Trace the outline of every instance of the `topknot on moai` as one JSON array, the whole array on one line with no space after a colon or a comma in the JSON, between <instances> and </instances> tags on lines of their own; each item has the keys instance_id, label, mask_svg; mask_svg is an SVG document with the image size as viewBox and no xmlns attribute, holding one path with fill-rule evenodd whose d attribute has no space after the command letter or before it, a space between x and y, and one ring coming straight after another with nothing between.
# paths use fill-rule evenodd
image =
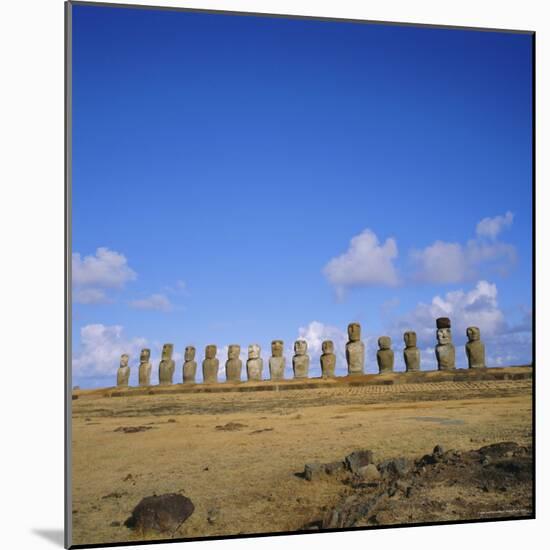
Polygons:
<instances>
[{"instance_id":1,"label":"topknot on moai","mask_svg":"<svg viewBox=\"0 0 550 550\"><path fill-rule=\"evenodd\" d=\"M271 348L272 354L269 361L270 380L280 380L284 379L284 373L286 364L286 360L283 354L284 350L284 344L283 340L273 340L271 344Z\"/></svg>"},{"instance_id":2,"label":"topknot on moai","mask_svg":"<svg viewBox=\"0 0 550 550\"><path fill-rule=\"evenodd\" d=\"M183 376L183 383L191 384L195 383L196 379L197 363L195 359L196 352L196 348L193 346L187 346L184 353Z\"/></svg>"},{"instance_id":3,"label":"topknot on moai","mask_svg":"<svg viewBox=\"0 0 550 550\"><path fill-rule=\"evenodd\" d=\"M294 378L299 379L303 378L307 378L309 374L309 367L310 359L308 354L307 356L307 342L304 340L296 340L294 346L294 351L295 353L292 360L293 364Z\"/></svg>"},{"instance_id":4,"label":"topknot on moai","mask_svg":"<svg viewBox=\"0 0 550 550\"><path fill-rule=\"evenodd\" d=\"M261 347L257 344L252 344L248 346L248 358L246 363L247 377L248 381L258 381L262 380L263 374L263 360L261 357Z\"/></svg>"},{"instance_id":5,"label":"topknot on moai","mask_svg":"<svg viewBox=\"0 0 550 550\"><path fill-rule=\"evenodd\" d=\"M140 355L140 362L138 374L139 382L139 386L149 386L152 368L150 361L150 348L142 348Z\"/></svg>"},{"instance_id":6,"label":"topknot on moai","mask_svg":"<svg viewBox=\"0 0 550 550\"><path fill-rule=\"evenodd\" d=\"M452 342L451 323L450 318L442 317L436 320L437 334L437 339L438 343L435 350L438 366L438 370L451 370L455 369L455 347Z\"/></svg>"},{"instance_id":7,"label":"topknot on moai","mask_svg":"<svg viewBox=\"0 0 550 550\"><path fill-rule=\"evenodd\" d=\"M348 325L348 337L349 339L346 345L346 359L348 367L348 375L361 375L364 371L364 366L365 348L364 344L361 340L361 328L360 324L356 322L353 322Z\"/></svg>"},{"instance_id":8,"label":"topknot on moai","mask_svg":"<svg viewBox=\"0 0 550 550\"><path fill-rule=\"evenodd\" d=\"M159 385L171 385L173 382L173 377L175 370L175 362L172 358L174 345L169 343L163 345L161 360L159 367Z\"/></svg>"},{"instance_id":9,"label":"topknot on moai","mask_svg":"<svg viewBox=\"0 0 550 550\"><path fill-rule=\"evenodd\" d=\"M394 353L391 347L391 338L388 336L381 336L378 340L379 349L377 352L377 361L379 369L379 374L384 374L393 372L394 364Z\"/></svg>"},{"instance_id":10,"label":"topknot on moai","mask_svg":"<svg viewBox=\"0 0 550 550\"><path fill-rule=\"evenodd\" d=\"M324 378L330 378L335 377L335 373L336 357L334 353L334 346L333 341L329 340L322 341L322 354L320 357L322 376Z\"/></svg>"},{"instance_id":11,"label":"topknot on moai","mask_svg":"<svg viewBox=\"0 0 550 550\"><path fill-rule=\"evenodd\" d=\"M484 344L480 339L480 329L477 327L467 327L466 333L468 340L465 347L469 368L486 368L485 357L485 348Z\"/></svg>"},{"instance_id":12,"label":"topknot on moai","mask_svg":"<svg viewBox=\"0 0 550 550\"><path fill-rule=\"evenodd\" d=\"M217 345L207 345L205 349L205 358L202 364L203 375L203 379L204 383L217 383L218 379L219 361L216 356L217 352Z\"/></svg>"},{"instance_id":13,"label":"topknot on moai","mask_svg":"<svg viewBox=\"0 0 550 550\"><path fill-rule=\"evenodd\" d=\"M122 387L126 387L129 385L130 367L128 366L129 358L129 354L122 354L120 360L120 364L117 373L117 386Z\"/></svg>"},{"instance_id":14,"label":"topknot on moai","mask_svg":"<svg viewBox=\"0 0 550 550\"><path fill-rule=\"evenodd\" d=\"M405 331L404 336L405 348L403 354L407 372L415 372L420 370L420 351L417 345L417 337L416 332L412 331Z\"/></svg>"},{"instance_id":15,"label":"topknot on moai","mask_svg":"<svg viewBox=\"0 0 550 550\"><path fill-rule=\"evenodd\" d=\"M240 358L240 345L234 344L228 346L228 358L225 365L226 373L226 381L231 382L241 382L242 362Z\"/></svg>"}]
</instances>

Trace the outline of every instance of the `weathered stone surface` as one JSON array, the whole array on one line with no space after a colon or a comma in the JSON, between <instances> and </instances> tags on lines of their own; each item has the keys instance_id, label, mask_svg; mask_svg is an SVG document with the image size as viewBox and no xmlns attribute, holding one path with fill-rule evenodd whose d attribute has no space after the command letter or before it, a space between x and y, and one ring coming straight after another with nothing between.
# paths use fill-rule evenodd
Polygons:
<instances>
[{"instance_id":1,"label":"weathered stone surface","mask_svg":"<svg viewBox=\"0 0 550 550\"><path fill-rule=\"evenodd\" d=\"M405 348L403 354L407 372L415 372L420 370L420 361L421 357L419 348L417 346L417 337L416 332L412 331L406 331L404 335Z\"/></svg>"},{"instance_id":2,"label":"weathered stone surface","mask_svg":"<svg viewBox=\"0 0 550 550\"><path fill-rule=\"evenodd\" d=\"M141 350L140 357L140 362L138 374L139 382L139 386L147 386L151 385L150 382L152 367L150 360L150 349L146 348Z\"/></svg>"},{"instance_id":3,"label":"weathered stone surface","mask_svg":"<svg viewBox=\"0 0 550 550\"><path fill-rule=\"evenodd\" d=\"M347 469L354 473L359 473L359 469L369 464L373 463L373 452L370 450L358 450L351 453L345 457L345 462Z\"/></svg>"},{"instance_id":4,"label":"weathered stone surface","mask_svg":"<svg viewBox=\"0 0 550 550\"><path fill-rule=\"evenodd\" d=\"M403 457L399 457L391 460L387 460L379 464L379 470L383 476L398 477L403 476L409 473L413 467L413 463L409 460Z\"/></svg>"},{"instance_id":5,"label":"weathered stone surface","mask_svg":"<svg viewBox=\"0 0 550 550\"><path fill-rule=\"evenodd\" d=\"M122 387L127 387L129 383L130 369L128 365L129 358L128 354L121 354L120 365L117 372L117 386Z\"/></svg>"},{"instance_id":6,"label":"weathered stone surface","mask_svg":"<svg viewBox=\"0 0 550 550\"><path fill-rule=\"evenodd\" d=\"M364 373L364 361L365 349L364 344L361 340L361 328L359 323L350 323L348 326L348 337L349 339L346 345L346 359L348 367L348 375L358 375Z\"/></svg>"},{"instance_id":7,"label":"weathered stone surface","mask_svg":"<svg viewBox=\"0 0 550 550\"><path fill-rule=\"evenodd\" d=\"M262 380L263 376L263 361L261 357L261 347L257 344L251 344L248 348L248 359L246 365L247 373L247 377L249 381L258 381Z\"/></svg>"},{"instance_id":8,"label":"weathered stone surface","mask_svg":"<svg viewBox=\"0 0 550 550\"><path fill-rule=\"evenodd\" d=\"M164 344L162 351L161 361L159 365L159 385L169 385L173 383L173 377L175 369L175 363L172 358L173 350L173 344Z\"/></svg>"},{"instance_id":9,"label":"weathered stone surface","mask_svg":"<svg viewBox=\"0 0 550 550\"><path fill-rule=\"evenodd\" d=\"M329 475L334 475L338 473L343 471L345 468L345 463L342 461L334 461L336 462L326 463L325 466L325 472Z\"/></svg>"},{"instance_id":10,"label":"weathered stone surface","mask_svg":"<svg viewBox=\"0 0 550 550\"><path fill-rule=\"evenodd\" d=\"M465 346L468 363L469 368L482 368L486 367L485 358L485 347L483 343L480 339L480 331L478 327L468 327L466 332L468 339L468 341Z\"/></svg>"},{"instance_id":11,"label":"weathered stone surface","mask_svg":"<svg viewBox=\"0 0 550 550\"><path fill-rule=\"evenodd\" d=\"M240 356L240 345L233 344L228 346L228 359L225 364L226 374L226 380L229 382L241 382L242 362Z\"/></svg>"},{"instance_id":12,"label":"weathered stone surface","mask_svg":"<svg viewBox=\"0 0 550 550\"><path fill-rule=\"evenodd\" d=\"M380 479L381 475L376 465L371 463L358 469L358 474L366 481L374 481Z\"/></svg>"},{"instance_id":13,"label":"weathered stone surface","mask_svg":"<svg viewBox=\"0 0 550 550\"><path fill-rule=\"evenodd\" d=\"M335 376L336 357L334 353L334 343L330 340L326 340L322 342L322 354L320 357L322 376L324 378L331 378Z\"/></svg>"},{"instance_id":14,"label":"weathered stone surface","mask_svg":"<svg viewBox=\"0 0 550 550\"><path fill-rule=\"evenodd\" d=\"M216 358L217 350L216 345L207 345L205 351L205 358L202 364L203 376L203 380L205 384L212 383L217 383L218 381L219 360Z\"/></svg>"},{"instance_id":15,"label":"weathered stone surface","mask_svg":"<svg viewBox=\"0 0 550 550\"><path fill-rule=\"evenodd\" d=\"M449 318L439 318L436 320L437 332L437 339L438 343L435 350L438 366L438 370L451 370L455 369L455 348L452 342L451 324Z\"/></svg>"},{"instance_id":16,"label":"weathered stone surface","mask_svg":"<svg viewBox=\"0 0 550 550\"><path fill-rule=\"evenodd\" d=\"M272 351L272 355L269 360L270 380L279 380L284 379L284 374L286 363L285 357L283 355L284 348L284 344L282 340L273 340L271 346Z\"/></svg>"},{"instance_id":17,"label":"weathered stone surface","mask_svg":"<svg viewBox=\"0 0 550 550\"><path fill-rule=\"evenodd\" d=\"M174 493L159 495L155 495L143 498L134 509L131 515L125 522L125 526L142 534L150 532L167 533L175 533L182 523L190 517L194 511L194 504L190 499L182 495Z\"/></svg>"},{"instance_id":18,"label":"weathered stone surface","mask_svg":"<svg viewBox=\"0 0 550 550\"><path fill-rule=\"evenodd\" d=\"M294 345L295 354L292 361L293 363L294 378L298 379L303 378L307 378L309 373L309 365L310 359L307 353L307 342L304 340L297 340Z\"/></svg>"},{"instance_id":19,"label":"weathered stone surface","mask_svg":"<svg viewBox=\"0 0 550 550\"><path fill-rule=\"evenodd\" d=\"M387 336L381 336L378 340L379 349L377 352L377 361L379 369L379 374L384 374L393 372L394 364L394 353L391 347L391 338Z\"/></svg>"},{"instance_id":20,"label":"weathered stone surface","mask_svg":"<svg viewBox=\"0 0 550 550\"><path fill-rule=\"evenodd\" d=\"M196 350L194 346L186 346L184 355L183 376L183 383L191 384L195 383L196 379L197 367L197 363L195 360Z\"/></svg>"},{"instance_id":21,"label":"weathered stone surface","mask_svg":"<svg viewBox=\"0 0 550 550\"><path fill-rule=\"evenodd\" d=\"M309 481L315 481L323 477L326 473L325 469L325 465L321 463L307 463L304 468L304 478Z\"/></svg>"}]
</instances>

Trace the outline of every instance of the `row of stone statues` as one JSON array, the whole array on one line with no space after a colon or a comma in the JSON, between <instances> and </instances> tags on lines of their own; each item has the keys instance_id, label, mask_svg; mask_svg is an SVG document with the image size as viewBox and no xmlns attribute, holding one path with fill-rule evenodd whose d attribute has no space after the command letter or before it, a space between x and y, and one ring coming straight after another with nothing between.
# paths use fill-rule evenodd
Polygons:
<instances>
[{"instance_id":1,"label":"row of stone statues","mask_svg":"<svg viewBox=\"0 0 550 550\"><path fill-rule=\"evenodd\" d=\"M436 357L439 370L451 370L455 368L455 348L452 342L451 323L447 317L436 319L437 334ZM361 328L359 323L349 323L348 328L348 341L346 345L346 359L349 376L364 374L364 362L365 347L361 339ZM480 339L480 330L476 327L468 327L467 332L468 341L465 347L469 368L485 368L485 348ZM297 340L294 345L294 355L292 361L294 379L308 378L310 362L306 340ZM415 331L406 331L404 335L405 346L403 353L407 372L419 371L421 356L417 343L417 337ZM272 355L269 359L269 380L283 380L286 360L283 355L284 345L283 340L273 340L271 346ZM377 361L380 374L392 373L394 368L394 352L391 347L391 337L382 335L378 340ZM218 382L219 364L216 345L207 345L205 351L205 358L202 363L203 382L208 384ZM174 344L164 344L159 369L159 385L172 385L175 371L175 363L172 357ZM259 381L263 379L263 363L260 346L252 343L248 348L248 359L246 363L247 380L252 381ZM225 364L226 378L228 382L241 382L242 362L240 358L241 345L230 345L228 349L228 358ZM334 353L334 343L330 340L325 340L322 344L322 353L320 360L323 379L335 377L336 357ZM183 383L195 383L197 371L196 348L188 345L185 349L183 372ZM151 376L150 349L143 349L140 356L139 379L139 386L149 386ZM117 375L117 386L128 386L130 373L129 356L123 353Z\"/></svg>"}]
</instances>

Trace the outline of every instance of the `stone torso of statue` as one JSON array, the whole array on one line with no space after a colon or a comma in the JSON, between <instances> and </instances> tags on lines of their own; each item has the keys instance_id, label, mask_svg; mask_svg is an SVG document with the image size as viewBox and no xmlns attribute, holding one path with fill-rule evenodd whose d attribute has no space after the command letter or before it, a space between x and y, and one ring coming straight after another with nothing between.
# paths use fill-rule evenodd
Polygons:
<instances>
[{"instance_id":1,"label":"stone torso of statue","mask_svg":"<svg viewBox=\"0 0 550 550\"><path fill-rule=\"evenodd\" d=\"M247 377L249 381L258 381L262 380L263 374L263 361L261 357L261 350L260 346L256 344L253 344L248 347L248 359L246 365L247 373Z\"/></svg>"},{"instance_id":2,"label":"stone torso of statue","mask_svg":"<svg viewBox=\"0 0 550 550\"><path fill-rule=\"evenodd\" d=\"M139 386L149 386L150 382L152 367L150 360L150 349L146 348L141 350L140 357L140 363L138 375L139 375Z\"/></svg>"},{"instance_id":3,"label":"stone torso of statue","mask_svg":"<svg viewBox=\"0 0 550 550\"><path fill-rule=\"evenodd\" d=\"M229 345L228 350L228 358L225 365L226 373L226 380L229 382L240 382L241 380L242 362L240 358L240 345Z\"/></svg>"},{"instance_id":4,"label":"stone torso of statue","mask_svg":"<svg viewBox=\"0 0 550 550\"><path fill-rule=\"evenodd\" d=\"M413 331L406 331L404 335L405 348L403 354L407 372L415 372L420 370L420 351L417 345L417 334Z\"/></svg>"},{"instance_id":5,"label":"stone torso of statue","mask_svg":"<svg viewBox=\"0 0 550 550\"><path fill-rule=\"evenodd\" d=\"M364 344L361 340L361 328L359 323L350 323L348 326L348 341L346 345L346 359L348 367L348 375L360 375L364 373L364 364L365 348Z\"/></svg>"},{"instance_id":6,"label":"stone torso of statue","mask_svg":"<svg viewBox=\"0 0 550 550\"><path fill-rule=\"evenodd\" d=\"M173 382L173 377L175 369L175 363L172 358L173 350L173 344L164 344L162 351L161 361L159 365L159 385L171 385Z\"/></svg>"},{"instance_id":7,"label":"stone torso of statue","mask_svg":"<svg viewBox=\"0 0 550 550\"><path fill-rule=\"evenodd\" d=\"M127 387L129 383L130 369L128 365L129 357L127 354L122 354L120 361L120 365L117 372L117 386L122 387Z\"/></svg>"},{"instance_id":8,"label":"stone torso of statue","mask_svg":"<svg viewBox=\"0 0 550 550\"><path fill-rule=\"evenodd\" d=\"M286 363L285 357L283 356L284 344L282 340L274 340L271 345L272 351L272 355L269 360L270 380L280 380L284 379L284 374Z\"/></svg>"},{"instance_id":9,"label":"stone torso of statue","mask_svg":"<svg viewBox=\"0 0 550 550\"><path fill-rule=\"evenodd\" d=\"M334 343L330 340L325 340L322 344L322 354L320 357L321 369L323 378L330 378L335 377L336 357L334 353Z\"/></svg>"},{"instance_id":10,"label":"stone torso of statue","mask_svg":"<svg viewBox=\"0 0 550 550\"><path fill-rule=\"evenodd\" d=\"M439 318L436 320L437 328L437 339L438 343L435 350L438 366L438 370L442 370L442 371L455 369L455 348L452 342L452 337L450 320L447 318Z\"/></svg>"},{"instance_id":11,"label":"stone torso of statue","mask_svg":"<svg viewBox=\"0 0 550 550\"><path fill-rule=\"evenodd\" d=\"M203 375L203 379L204 383L217 383L218 381L219 360L216 357L217 351L217 347L214 345L207 345L205 351L205 358L202 364Z\"/></svg>"},{"instance_id":12,"label":"stone torso of statue","mask_svg":"<svg viewBox=\"0 0 550 550\"><path fill-rule=\"evenodd\" d=\"M183 383L193 384L196 381L197 363L195 360L196 349L192 346L187 346L185 349L183 369Z\"/></svg>"},{"instance_id":13,"label":"stone torso of statue","mask_svg":"<svg viewBox=\"0 0 550 550\"><path fill-rule=\"evenodd\" d=\"M307 353L307 342L304 340L296 340L294 347L295 354L292 360L293 364L294 378L299 379L303 378L307 378L309 373L309 365L310 359Z\"/></svg>"},{"instance_id":14,"label":"stone torso of statue","mask_svg":"<svg viewBox=\"0 0 550 550\"><path fill-rule=\"evenodd\" d=\"M466 332L468 339L465 347L469 368L475 369L476 368L486 368L485 357L485 347L483 343L480 339L480 331L478 327L468 327Z\"/></svg>"},{"instance_id":15,"label":"stone torso of statue","mask_svg":"<svg viewBox=\"0 0 550 550\"><path fill-rule=\"evenodd\" d=\"M379 374L385 374L393 372L394 364L394 353L391 347L391 338L387 336L383 336L378 339L379 350L377 352L377 361L379 369Z\"/></svg>"}]
</instances>

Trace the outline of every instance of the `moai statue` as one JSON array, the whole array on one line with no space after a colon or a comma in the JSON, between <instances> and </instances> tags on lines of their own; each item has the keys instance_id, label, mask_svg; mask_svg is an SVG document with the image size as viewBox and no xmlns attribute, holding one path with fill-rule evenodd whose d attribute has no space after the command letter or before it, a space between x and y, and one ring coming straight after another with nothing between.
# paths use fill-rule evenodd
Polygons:
<instances>
[{"instance_id":1,"label":"moai statue","mask_svg":"<svg viewBox=\"0 0 550 550\"><path fill-rule=\"evenodd\" d=\"M391 338L388 336L381 336L378 340L379 349L377 352L377 361L379 369L379 374L384 374L393 372L394 362L394 353L391 347Z\"/></svg>"},{"instance_id":2,"label":"moai statue","mask_svg":"<svg viewBox=\"0 0 550 550\"><path fill-rule=\"evenodd\" d=\"M146 348L142 349L140 354L139 377L139 386L149 386L152 368L150 361L150 349Z\"/></svg>"},{"instance_id":3,"label":"moai statue","mask_svg":"<svg viewBox=\"0 0 550 550\"><path fill-rule=\"evenodd\" d=\"M197 367L197 363L195 359L196 350L194 346L186 346L184 355L183 374L183 383L191 384L195 383Z\"/></svg>"},{"instance_id":4,"label":"moai statue","mask_svg":"<svg viewBox=\"0 0 550 550\"><path fill-rule=\"evenodd\" d=\"M175 363L172 358L173 350L173 344L164 344L162 351L161 361L159 365L159 385L171 385L173 382L173 377L175 369Z\"/></svg>"},{"instance_id":5,"label":"moai statue","mask_svg":"<svg viewBox=\"0 0 550 550\"><path fill-rule=\"evenodd\" d=\"M253 344L248 346L248 359L246 363L247 377L249 381L258 381L262 380L263 370L263 361L261 357L261 350L260 346L256 344Z\"/></svg>"},{"instance_id":6,"label":"moai statue","mask_svg":"<svg viewBox=\"0 0 550 550\"><path fill-rule=\"evenodd\" d=\"M271 345L272 355L269 359L269 363L270 377L271 380L280 380L284 379L284 373L286 364L286 360L283 354L284 348L284 344L282 340L273 340Z\"/></svg>"},{"instance_id":7,"label":"moai statue","mask_svg":"<svg viewBox=\"0 0 550 550\"><path fill-rule=\"evenodd\" d=\"M438 366L438 370L451 370L455 369L455 348L452 342L451 323L449 318L442 317L436 320L437 332L437 339L438 343L435 350Z\"/></svg>"},{"instance_id":8,"label":"moai statue","mask_svg":"<svg viewBox=\"0 0 550 550\"><path fill-rule=\"evenodd\" d=\"M307 378L309 373L309 365L310 359L307 353L307 342L304 340L297 340L294 345L295 354L292 359L294 375L294 378L298 379L303 378Z\"/></svg>"},{"instance_id":9,"label":"moai statue","mask_svg":"<svg viewBox=\"0 0 550 550\"><path fill-rule=\"evenodd\" d=\"M478 327L468 327L466 333L469 341L465 345L469 368L482 368L486 367L485 360L485 348L484 344L480 339L480 331Z\"/></svg>"},{"instance_id":10,"label":"moai statue","mask_svg":"<svg viewBox=\"0 0 550 550\"><path fill-rule=\"evenodd\" d=\"M364 362L365 348L364 344L361 340L361 327L359 323L350 323L348 326L348 337L349 339L346 345L346 358L348 366L348 375L361 375L364 371Z\"/></svg>"},{"instance_id":11,"label":"moai statue","mask_svg":"<svg viewBox=\"0 0 550 550\"><path fill-rule=\"evenodd\" d=\"M241 380L242 362L240 358L240 345L228 345L228 359L225 364L226 374L226 380L229 382L240 382Z\"/></svg>"},{"instance_id":12,"label":"moai statue","mask_svg":"<svg viewBox=\"0 0 550 550\"><path fill-rule=\"evenodd\" d=\"M205 358L202 364L203 375L203 379L204 383L217 383L218 381L219 360L216 358L217 350L216 345L207 345L205 351Z\"/></svg>"},{"instance_id":13,"label":"moai statue","mask_svg":"<svg viewBox=\"0 0 550 550\"><path fill-rule=\"evenodd\" d=\"M414 372L420 370L420 351L417 345L417 337L416 332L412 331L406 331L404 335L405 348L403 354L407 372Z\"/></svg>"},{"instance_id":14,"label":"moai statue","mask_svg":"<svg viewBox=\"0 0 550 550\"><path fill-rule=\"evenodd\" d=\"M127 387L129 383L130 367L128 366L129 356L128 354L121 354L120 365L117 372L117 386L122 387Z\"/></svg>"},{"instance_id":15,"label":"moai statue","mask_svg":"<svg viewBox=\"0 0 550 550\"><path fill-rule=\"evenodd\" d=\"M322 376L324 378L330 378L335 377L335 373L336 357L334 353L334 346L333 341L329 340L322 341L322 354L320 357Z\"/></svg>"}]
</instances>

